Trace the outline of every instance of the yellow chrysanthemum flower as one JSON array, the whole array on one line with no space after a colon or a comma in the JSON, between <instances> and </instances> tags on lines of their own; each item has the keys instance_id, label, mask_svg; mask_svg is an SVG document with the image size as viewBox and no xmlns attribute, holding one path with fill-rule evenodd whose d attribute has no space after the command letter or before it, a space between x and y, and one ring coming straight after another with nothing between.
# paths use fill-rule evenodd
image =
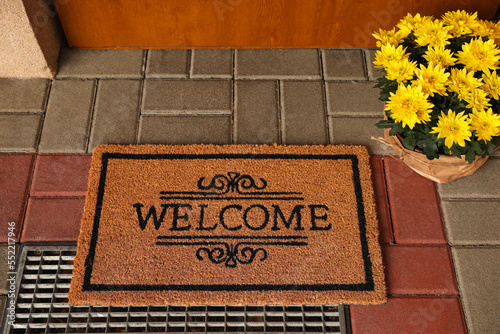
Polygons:
<instances>
[{"instance_id":1,"label":"yellow chrysanthemum flower","mask_svg":"<svg viewBox=\"0 0 500 334\"><path fill-rule=\"evenodd\" d=\"M399 22L396 26L399 30L400 31L402 36L406 37L412 32L413 28L413 23L411 14L407 14L407 16L401 20ZM408 19L408 16L410 16L410 19Z\"/></svg>"},{"instance_id":2,"label":"yellow chrysanthemum flower","mask_svg":"<svg viewBox=\"0 0 500 334\"><path fill-rule=\"evenodd\" d=\"M431 20L415 24L415 42L420 46L444 46L450 44L449 39L452 37L449 32L453 28L450 26L444 26L442 21L438 20Z\"/></svg>"},{"instance_id":3,"label":"yellow chrysanthemum flower","mask_svg":"<svg viewBox=\"0 0 500 334\"><path fill-rule=\"evenodd\" d=\"M466 106L468 108L472 108L474 112L475 111L482 111L486 109L491 106L487 97L487 94L481 89L474 89L466 96L464 100L468 103Z\"/></svg>"},{"instance_id":4,"label":"yellow chrysanthemum flower","mask_svg":"<svg viewBox=\"0 0 500 334\"><path fill-rule=\"evenodd\" d=\"M430 120L430 113L434 105L427 100L428 96L427 94L423 93L421 86L417 86L411 85L407 86L403 85L399 85L398 90L394 93L390 93L389 101L387 103L385 109L391 111L391 117L397 122L401 122L403 126L408 126L411 130L418 123L424 123Z\"/></svg>"},{"instance_id":5,"label":"yellow chrysanthemum flower","mask_svg":"<svg viewBox=\"0 0 500 334\"><path fill-rule=\"evenodd\" d=\"M445 73L445 69L439 65L435 65L431 62L428 67L421 65L420 64L420 68L415 71L417 78L413 83L422 87L422 91L426 94L428 94L433 97L435 92L441 95L448 95L446 91L446 87L450 73Z\"/></svg>"},{"instance_id":6,"label":"yellow chrysanthemum flower","mask_svg":"<svg viewBox=\"0 0 500 334\"><path fill-rule=\"evenodd\" d=\"M386 69L387 74L386 77L390 80L395 80L399 83L403 83L414 78L414 72L417 68L416 62L412 62L407 58L403 58L402 60L390 62L388 67Z\"/></svg>"},{"instance_id":7,"label":"yellow chrysanthemum flower","mask_svg":"<svg viewBox=\"0 0 500 334\"><path fill-rule=\"evenodd\" d=\"M482 78L484 83L481 87L488 95L489 96L497 100L500 98L500 79L498 76L496 71L485 71L487 72L483 73Z\"/></svg>"},{"instance_id":8,"label":"yellow chrysanthemum flower","mask_svg":"<svg viewBox=\"0 0 500 334\"><path fill-rule=\"evenodd\" d=\"M458 63L463 64L467 70L474 71L482 70L483 72L492 69L498 69L497 65L500 60L500 51L491 39L485 42L481 39L474 39L469 43L462 44L462 51L457 51L458 59Z\"/></svg>"},{"instance_id":9,"label":"yellow chrysanthemum flower","mask_svg":"<svg viewBox=\"0 0 500 334\"><path fill-rule=\"evenodd\" d=\"M452 68L451 71L449 86L448 87L449 91L458 93L458 97L463 100L471 91L481 86L481 79L475 78L473 72L468 72L465 68L463 69Z\"/></svg>"},{"instance_id":10,"label":"yellow chrysanthemum flower","mask_svg":"<svg viewBox=\"0 0 500 334\"><path fill-rule=\"evenodd\" d=\"M382 45L380 50L375 53L375 60L373 63L375 67L382 68L387 68L391 62L395 61L399 61L409 56L406 53L406 48L404 48L400 44L397 48L389 43L388 45Z\"/></svg>"},{"instance_id":11,"label":"yellow chrysanthemum flower","mask_svg":"<svg viewBox=\"0 0 500 334\"><path fill-rule=\"evenodd\" d=\"M472 134L470 130L470 121L466 114L464 117L464 112L457 114L450 109L446 115L442 110L440 117L439 115L437 126L432 128L432 132L431 130L430 133L437 133L439 138L445 138L445 145L450 149L455 142L462 147L466 146L465 145L465 140L470 141L471 136Z\"/></svg>"},{"instance_id":12,"label":"yellow chrysanthemum flower","mask_svg":"<svg viewBox=\"0 0 500 334\"><path fill-rule=\"evenodd\" d=\"M455 64L456 58L454 58L452 52L443 46L434 46L427 49L427 52L422 56L430 63L438 64L445 68L446 68Z\"/></svg>"},{"instance_id":13,"label":"yellow chrysanthemum flower","mask_svg":"<svg viewBox=\"0 0 500 334\"><path fill-rule=\"evenodd\" d=\"M418 23L426 22L434 20L433 19L433 17L429 16L422 16L418 13L413 16L409 13L408 13L404 18L400 20L396 26L401 30L399 31L404 31L410 33L415 29L415 25Z\"/></svg>"},{"instance_id":14,"label":"yellow chrysanthemum flower","mask_svg":"<svg viewBox=\"0 0 500 334\"><path fill-rule=\"evenodd\" d=\"M498 44L500 41L500 22L494 22L486 20L477 20L479 24L477 28L473 30L473 34L476 36L485 37L495 40L495 44L499 45Z\"/></svg>"},{"instance_id":15,"label":"yellow chrysanthemum flower","mask_svg":"<svg viewBox=\"0 0 500 334\"><path fill-rule=\"evenodd\" d=\"M473 113L469 115L470 119L470 129L476 133L478 140L491 141L492 137L500 135L500 115L493 113L491 108L486 111L476 112L478 111L473 111Z\"/></svg>"},{"instance_id":16,"label":"yellow chrysanthemum flower","mask_svg":"<svg viewBox=\"0 0 500 334\"><path fill-rule=\"evenodd\" d=\"M403 38L408 36L415 28L415 24L433 20L433 18L429 16L425 16L421 17L418 13L414 16L412 16L409 12L404 18L400 20L398 24L395 26L400 29L399 30L400 34Z\"/></svg>"},{"instance_id":17,"label":"yellow chrysanthemum flower","mask_svg":"<svg viewBox=\"0 0 500 334\"><path fill-rule=\"evenodd\" d=\"M471 33L478 28L479 24L477 20L477 12L470 14L463 10L458 10L456 11L451 11L444 14L442 18L445 25L451 26L452 28L450 32L453 36L457 37Z\"/></svg>"},{"instance_id":18,"label":"yellow chrysanthemum flower","mask_svg":"<svg viewBox=\"0 0 500 334\"><path fill-rule=\"evenodd\" d=\"M393 45L397 45L402 42L405 36L401 36L403 35L398 31L396 33L395 28L391 29L393 30L387 30L379 29L379 33L375 33L371 34L377 39L376 46L378 47L382 47L380 46L390 44Z\"/></svg>"}]
</instances>

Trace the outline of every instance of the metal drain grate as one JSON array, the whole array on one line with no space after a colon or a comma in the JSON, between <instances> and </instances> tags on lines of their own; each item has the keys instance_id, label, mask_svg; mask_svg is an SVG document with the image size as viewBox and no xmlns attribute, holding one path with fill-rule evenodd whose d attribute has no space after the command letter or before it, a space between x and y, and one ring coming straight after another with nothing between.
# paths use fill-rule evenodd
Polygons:
<instances>
[{"instance_id":1,"label":"metal drain grate","mask_svg":"<svg viewBox=\"0 0 500 334\"><path fill-rule=\"evenodd\" d=\"M216 306L174 306L82 307L69 306L67 298L76 250L76 246L23 246L18 268L16 318L14 326L4 324L4 333L168 333L172 332L189 333L346 333L344 306L331 305L263 306L230 306L226 305Z\"/></svg>"}]
</instances>

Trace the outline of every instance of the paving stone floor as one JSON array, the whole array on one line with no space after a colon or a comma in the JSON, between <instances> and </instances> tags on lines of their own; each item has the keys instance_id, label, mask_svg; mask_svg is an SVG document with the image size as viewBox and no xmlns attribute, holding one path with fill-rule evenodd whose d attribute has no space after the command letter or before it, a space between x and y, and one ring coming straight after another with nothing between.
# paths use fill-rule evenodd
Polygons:
<instances>
[{"instance_id":1,"label":"paving stone floor","mask_svg":"<svg viewBox=\"0 0 500 334\"><path fill-rule=\"evenodd\" d=\"M365 144L372 155L373 178L379 215L382 247L386 269L389 302L382 306L351 306L352 333L498 333L500 326L500 225L500 160L498 152L475 175L444 185L438 185L416 174L400 162L388 156L392 152L369 138L382 135L373 125L382 115L382 104L378 99L378 90L372 88L377 73L372 66L374 49L321 50L154 50L90 51L62 49L59 72L54 80L28 80L0 79L0 266L0 306L6 303L7 241L7 222L16 222L16 243L39 242L76 242L86 189L91 152L98 144L186 144L193 143L238 144L248 143L311 144Z\"/></svg>"}]
</instances>

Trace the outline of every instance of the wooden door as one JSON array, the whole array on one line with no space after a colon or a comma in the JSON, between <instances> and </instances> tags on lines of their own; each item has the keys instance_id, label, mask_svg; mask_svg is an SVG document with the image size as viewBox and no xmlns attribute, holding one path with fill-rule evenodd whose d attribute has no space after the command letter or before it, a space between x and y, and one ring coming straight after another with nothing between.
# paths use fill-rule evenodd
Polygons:
<instances>
[{"instance_id":1,"label":"wooden door","mask_svg":"<svg viewBox=\"0 0 500 334\"><path fill-rule=\"evenodd\" d=\"M439 16L448 10L463 9L470 11L477 11L482 18L491 19L498 6L497 0L290 0L104 0L54 0L69 44L78 48L271 48L354 47L374 47L375 41L370 34L379 28L389 29L408 12Z\"/></svg>"}]
</instances>

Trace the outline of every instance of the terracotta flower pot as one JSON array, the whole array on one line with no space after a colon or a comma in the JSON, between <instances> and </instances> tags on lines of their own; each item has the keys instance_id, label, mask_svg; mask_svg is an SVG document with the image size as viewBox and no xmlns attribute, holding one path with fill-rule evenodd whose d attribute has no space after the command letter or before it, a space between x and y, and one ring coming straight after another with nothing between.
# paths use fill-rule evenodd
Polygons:
<instances>
[{"instance_id":1,"label":"terracotta flower pot","mask_svg":"<svg viewBox=\"0 0 500 334\"><path fill-rule=\"evenodd\" d=\"M400 160L402 161L417 173L437 183L446 183L465 176L471 175L481 166L485 163L489 156L483 158L479 156L471 163L466 162L464 155L460 158L453 156L443 155L439 155L439 159L429 160L423 153L406 149L402 144L398 137L389 135L389 129L384 129L384 138L373 138L393 148L398 155Z\"/></svg>"}]
</instances>

